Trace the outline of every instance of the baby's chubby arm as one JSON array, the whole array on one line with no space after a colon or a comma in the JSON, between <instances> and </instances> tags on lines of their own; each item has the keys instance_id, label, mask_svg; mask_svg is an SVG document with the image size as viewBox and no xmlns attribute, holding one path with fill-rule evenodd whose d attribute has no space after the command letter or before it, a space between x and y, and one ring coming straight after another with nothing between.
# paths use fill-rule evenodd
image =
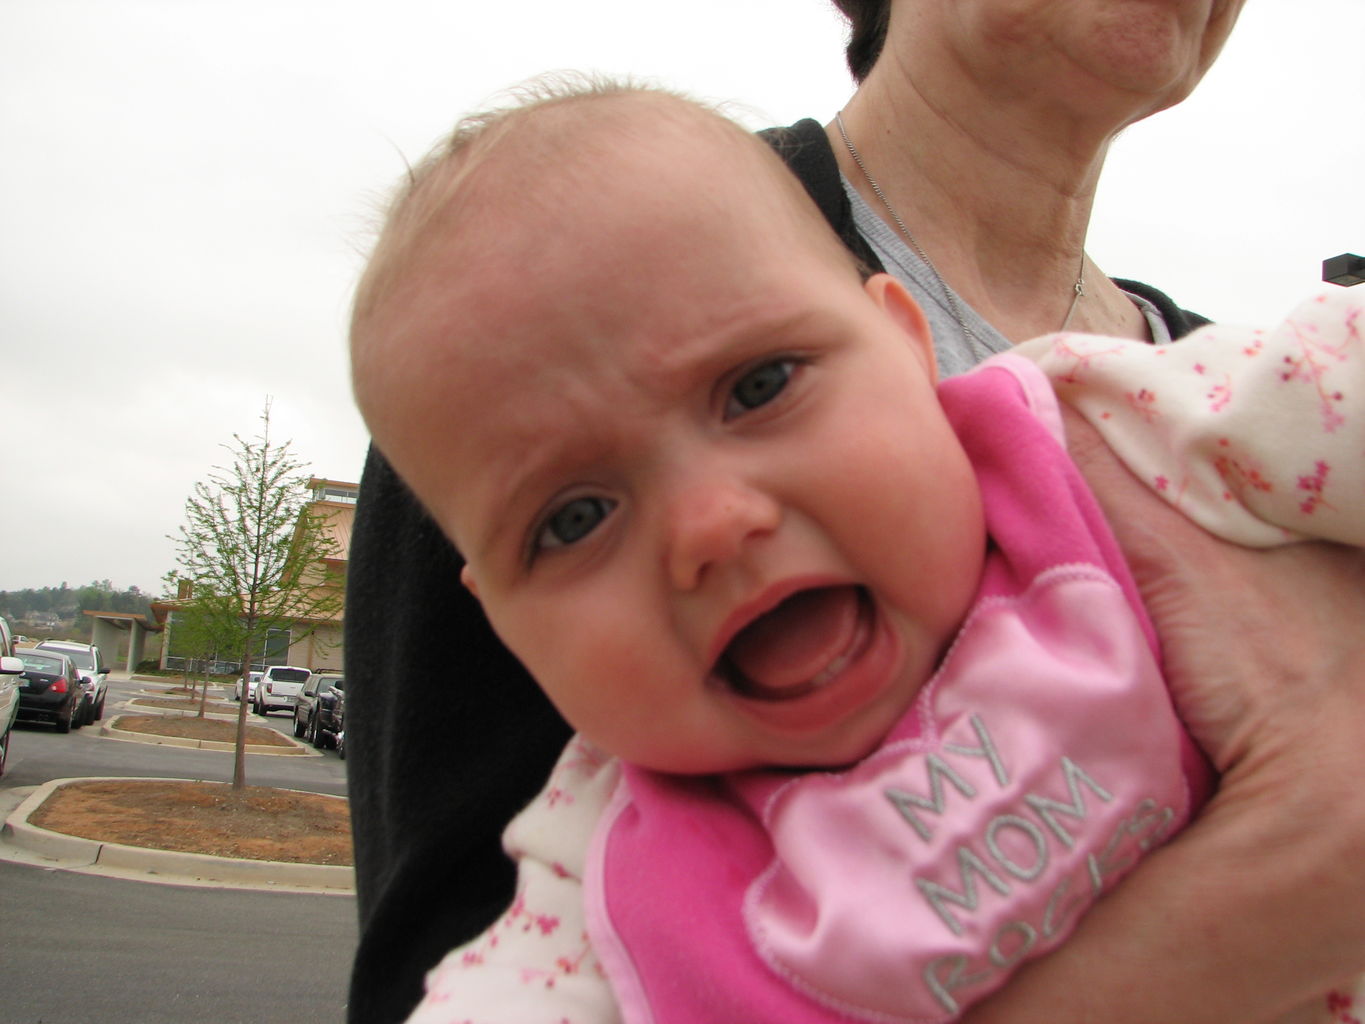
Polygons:
<instances>
[{"instance_id":1,"label":"baby's chubby arm","mask_svg":"<svg viewBox=\"0 0 1365 1024\"><path fill-rule=\"evenodd\" d=\"M514 904L482 935L448 954L426 977L426 996L408 1019L408 1024L524 1024L528 1021L562 1021L571 1024L620 1024L617 1005L587 938L582 880L589 838L619 779L618 764L576 737L567 746L542 793L507 827L503 846L519 866Z\"/></svg>"},{"instance_id":2,"label":"baby's chubby arm","mask_svg":"<svg viewBox=\"0 0 1365 1024\"><path fill-rule=\"evenodd\" d=\"M1021 971L1004 990L966 1015L969 1024L1012 1024L1020 1020L1214 1023L1272 1021L1289 1009L1312 1000L1365 966L1365 873L1359 869L1359 851L1365 847L1365 806L1358 781L1365 776L1365 617L1365 562L1359 552L1320 542L1256 552L1215 539L1154 497L1127 472L1088 424L1066 409L1069 447L1099 497L1131 564L1162 639L1170 683L1181 715L1222 776L1220 789L1199 819L1169 844L1154 853L1090 912L1064 947Z\"/></svg>"},{"instance_id":3,"label":"baby's chubby arm","mask_svg":"<svg viewBox=\"0 0 1365 1024\"><path fill-rule=\"evenodd\" d=\"M1312 537L1365 547L1365 290L1333 289L1302 302L1282 323L1267 331L1211 324L1173 345L1159 347L1117 338L1068 334L1051 335L1019 345L1015 350L1043 368L1059 397L1096 427L1134 475L1211 532L1244 545L1263 547Z\"/></svg>"}]
</instances>

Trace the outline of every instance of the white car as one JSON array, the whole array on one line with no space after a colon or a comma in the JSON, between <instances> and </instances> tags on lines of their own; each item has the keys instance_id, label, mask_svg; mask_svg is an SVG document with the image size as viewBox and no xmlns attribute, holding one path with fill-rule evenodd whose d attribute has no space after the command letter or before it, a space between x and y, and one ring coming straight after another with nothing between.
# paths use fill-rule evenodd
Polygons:
<instances>
[{"instance_id":1,"label":"white car","mask_svg":"<svg viewBox=\"0 0 1365 1024\"><path fill-rule=\"evenodd\" d=\"M256 685L263 673L256 671L250 671L236 682L234 699L239 702L243 700L244 679L247 687L246 699L249 703L255 700Z\"/></svg>"},{"instance_id":2,"label":"white car","mask_svg":"<svg viewBox=\"0 0 1365 1024\"><path fill-rule=\"evenodd\" d=\"M254 710L259 715L266 716L273 710L287 710L292 713L296 697L311 674L310 669L292 666L268 666L255 687Z\"/></svg>"}]
</instances>

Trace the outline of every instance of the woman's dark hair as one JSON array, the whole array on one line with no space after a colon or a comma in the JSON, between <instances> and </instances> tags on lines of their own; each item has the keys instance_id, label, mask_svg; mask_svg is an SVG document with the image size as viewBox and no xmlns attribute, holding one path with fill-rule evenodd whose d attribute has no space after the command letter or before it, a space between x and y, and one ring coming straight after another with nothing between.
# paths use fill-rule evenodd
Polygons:
<instances>
[{"instance_id":1,"label":"woman's dark hair","mask_svg":"<svg viewBox=\"0 0 1365 1024\"><path fill-rule=\"evenodd\" d=\"M890 0L833 0L834 5L850 21L850 35L846 48L846 61L855 81L860 83L865 79L881 53L886 38L890 7Z\"/></svg>"}]
</instances>

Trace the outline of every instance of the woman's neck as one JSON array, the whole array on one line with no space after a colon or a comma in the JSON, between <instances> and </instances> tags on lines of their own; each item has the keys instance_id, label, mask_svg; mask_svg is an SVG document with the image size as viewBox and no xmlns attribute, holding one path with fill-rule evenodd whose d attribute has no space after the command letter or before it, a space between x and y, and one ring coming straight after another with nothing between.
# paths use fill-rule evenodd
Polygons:
<instances>
[{"instance_id":1,"label":"woman's neck","mask_svg":"<svg viewBox=\"0 0 1365 1024\"><path fill-rule=\"evenodd\" d=\"M1013 342L1060 329L1072 306L1097 182L1111 132L1063 122L1054 110L1041 117L1021 102L1008 110L977 97L963 96L960 104L948 109L916 89L907 75L895 81L884 59L841 115L849 137L858 150L867 174L856 164L835 124L827 129L842 170L871 206L898 230L867 178L871 176L938 272L958 295ZM1071 314L1068 329L1146 338L1146 322L1133 305L1088 259L1084 265L1085 294Z\"/></svg>"}]
</instances>

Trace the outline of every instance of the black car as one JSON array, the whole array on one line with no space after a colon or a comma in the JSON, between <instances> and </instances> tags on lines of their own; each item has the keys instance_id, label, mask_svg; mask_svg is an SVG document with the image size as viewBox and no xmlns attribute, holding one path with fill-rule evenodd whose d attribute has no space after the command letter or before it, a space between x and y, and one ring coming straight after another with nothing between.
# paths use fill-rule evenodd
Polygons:
<instances>
[{"instance_id":1,"label":"black car","mask_svg":"<svg viewBox=\"0 0 1365 1024\"><path fill-rule=\"evenodd\" d=\"M35 645L35 650L64 654L70 658L75 666L86 692L84 705L78 713L77 725L90 724L104 717L110 669L103 661L100 648L96 645L66 640L45 640Z\"/></svg>"},{"instance_id":2,"label":"black car","mask_svg":"<svg viewBox=\"0 0 1365 1024\"><path fill-rule=\"evenodd\" d=\"M52 722L58 731L65 733L84 723L83 708L86 692L79 672L70 657L59 652L30 649L18 649L15 653L23 663L24 670L20 677L21 682L18 720Z\"/></svg>"},{"instance_id":3,"label":"black car","mask_svg":"<svg viewBox=\"0 0 1365 1024\"><path fill-rule=\"evenodd\" d=\"M340 760L345 760L346 754L344 728L344 715L345 695L343 686L333 686L330 696L330 707L323 710L328 714L324 717L320 711L319 720L319 729L326 727L330 732Z\"/></svg>"},{"instance_id":4,"label":"black car","mask_svg":"<svg viewBox=\"0 0 1365 1024\"><path fill-rule=\"evenodd\" d=\"M334 735L335 746L340 760L346 760L346 751L344 725L344 710L345 696L343 691L337 691L333 711L333 721L337 731Z\"/></svg>"},{"instance_id":5,"label":"black car","mask_svg":"<svg viewBox=\"0 0 1365 1024\"><path fill-rule=\"evenodd\" d=\"M336 746L344 758L344 749L341 745L342 736L345 692L344 680L338 676L328 690L320 691L306 738L317 748Z\"/></svg>"},{"instance_id":6,"label":"black car","mask_svg":"<svg viewBox=\"0 0 1365 1024\"><path fill-rule=\"evenodd\" d=\"M342 672L321 670L312 673L295 699L294 710L294 736L306 738L316 749L333 745L341 728L338 707L343 698L344 684Z\"/></svg>"}]
</instances>

